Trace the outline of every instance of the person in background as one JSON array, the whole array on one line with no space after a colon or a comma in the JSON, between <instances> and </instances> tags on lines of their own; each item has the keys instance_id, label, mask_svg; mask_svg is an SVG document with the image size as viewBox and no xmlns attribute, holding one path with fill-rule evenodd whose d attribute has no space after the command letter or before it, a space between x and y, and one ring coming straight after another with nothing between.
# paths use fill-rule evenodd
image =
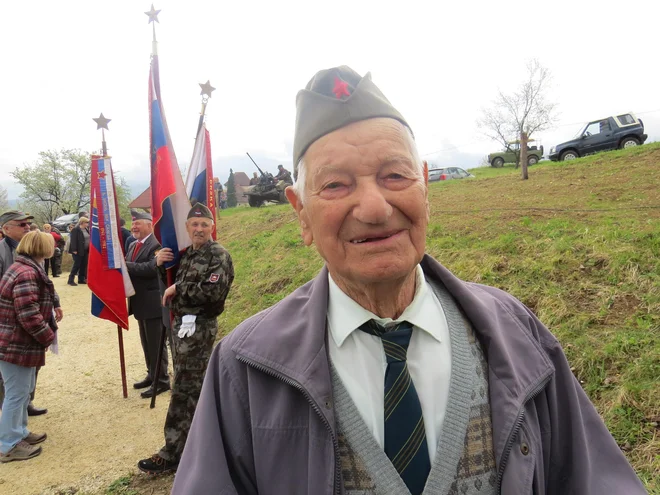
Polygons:
<instances>
[{"instance_id":1,"label":"person in background","mask_svg":"<svg viewBox=\"0 0 660 495\"><path fill-rule=\"evenodd\" d=\"M172 332L174 363L174 379L171 398L164 426L165 444L161 450L150 457L139 461L138 468L145 473L154 474L176 470L192 421L209 357L214 344L218 329L217 317L224 311L226 298L234 278L234 270L230 254L211 237L214 223L210 210L200 202L189 210L186 227L192 243L182 254L174 283L167 288L163 296L163 305L171 304L171 310L175 317ZM165 265L175 257L170 248L162 248L155 259L163 282L166 276Z\"/></svg>"},{"instance_id":2,"label":"person in background","mask_svg":"<svg viewBox=\"0 0 660 495\"><path fill-rule=\"evenodd\" d=\"M0 280L4 273L13 263L15 258L17 246L24 236L30 232L30 226L33 216L24 213L16 210L10 210L0 216L0 229L3 233L4 237L0 244ZM28 416L35 416L42 415L47 413L47 409L36 407L33 403L36 387L36 377L38 377L39 368L36 369L35 385L32 389L31 400L28 406ZM0 407L1 409L4 396L4 389L2 377L0 371ZM56 304L59 308L59 299L57 299Z\"/></svg>"},{"instance_id":3,"label":"person in background","mask_svg":"<svg viewBox=\"0 0 660 495\"><path fill-rule=\"evenodd\" d=\"M132 235L130 230L125 226L126 222L123 218L120 218L121 242L125 252L127 253L130 246L136 239Z\"/></svg>"},{"instance_id":4,"label":"person in background","mask_svg":"<svg viewBox=\"0 0 660 495\"><path fill-rule=\"evenodd\" d=\"M47 434L28 431L28 408L32 391L36 382L36 370L45 364L45 351L55 338L58 323L64 315L57 302L57 295L43 268L44 259L52 257L54 249L54 237L42 232L30 232L23 237L17 246L15 262L6 270L0 282L0 371L4 379L5 392L0 419L0 459L2 463L31 459L41 453L40 443L46 440Z\"/></svg>"},{"instance_id":5,"label":"person in background","mask_svg":"<svg viewBox=\"0 0 660 495\"><path fill-rule=\"evenodd\" d=\"M215 196L215 203L217 208L221 208L221 195L223 191L223 187L218 177L214 177L213 180L213 188Z\"/></svg>"},{"instance_id":6,"label":"person in background","mask_svg":"<svg viewBox=\"0 0 660 495\"><path fill-rule=\"evenodd\" d=\"M163 329L163 318L155 255L161 246L153 234L152 216L148 213L132 211L132 226L131 231L137 240L129 248L126 254L126 260L127 270L136 293L129 298L128 310L138 321L139 333L146 365L146 375L144 379L133 384L135 389L148 389L140 394L142 398L151 398L154 393L157 395L170 389L167 353L165 349L162 355L159 376L156 376L156 364L158 359L160 340Z\"/></svg>"},{"instance_id":7,"label":"person in background","mask_svg":"<svg viewBox=\"0 0 660 495\"><path fill-rule=\"evenodd\" d=\"M61 256L62 251L60 246L64 241L62 237L50 224L47 223L43 225L43 231L52 235L55 242L55 247L53 257L45 259L44 264L44 268L47 275L50 269L54 278L60 276Z\"/></svg>"},{"instance_id":8,"label":"person in background","mask_svg":"<svg viewBox=\"0 0 660 495\"><path fill-rule=\"evenodd\" d=\"M40 231L37 224L33 223L30 226L30 230L31 232L36 231Z\"/></svg>"},{"instance_id":9,"label":"person in background","mask_svg":"<svg viewBox=\"0 0 660 495\"><path fill-rule=\"evenodd\" d=\"M52 225L51 232L55 239L55 246L56 244L55 254L53 258L53 267L57 274L53 277L58 277L61 275L62 271L61 267L63 255L66 243L66 239L60 230Z\"/></svg>"},{"instance_id":10,"label":"person in background","mask_svg":"<svg viewBox=\"0 0 660 495\"><path fill-rule=\"evenodd\" d=\"M259 179L257 173L258 172L253 172L253 176L250 180L249 184L252 185L256 185L259 183Z\"/></svg>"},{"instance_id":11,"label":"person in background","mask_svg":"<svg viewBox=\"0 0 660 495\"><path fill-rule=\"evenodd\" d=\"M77 286L75 282L75 277L78 276L78 283L82 284L86 284L87 266L90 242L89 223L89 218L82 216L79 220L78 225L71 230L70 238L69 252L72 254L74 263L68 279L68 285Z\"/></svg>"}]
</instances>

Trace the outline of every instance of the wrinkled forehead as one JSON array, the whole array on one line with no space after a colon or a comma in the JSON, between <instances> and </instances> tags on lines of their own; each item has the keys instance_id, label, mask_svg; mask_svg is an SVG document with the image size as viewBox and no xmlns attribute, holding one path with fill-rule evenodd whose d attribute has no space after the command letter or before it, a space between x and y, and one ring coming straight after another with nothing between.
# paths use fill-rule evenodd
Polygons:
<instances>
[{"instance_id":1,"label":"wrinkled forehead","mask_svg":"<svg viewBox=\"0 0 660 495\"><path fill-rule=\"evenodd\" d=\"M152 222L147 220L142 219L132 220L132 226L134 226L138 227L147 226L152 224Z\"/></svg>"},{"instance_id":2,"label":"wrinkled forehead","mask_svg":"<svg viewBox=\"0 0 660 495\"><path fill-rule=\"evenodd\" d=\"M320 138L311 145L304 156L304 163L311 173L318 173L326 169L344 168L366 163L373 166L378 166L394 162L414 165L415 157L415 144L408 130L399 122L393 119L385 118L362 120L334 131Z\"/></svg>"}]
</instances>

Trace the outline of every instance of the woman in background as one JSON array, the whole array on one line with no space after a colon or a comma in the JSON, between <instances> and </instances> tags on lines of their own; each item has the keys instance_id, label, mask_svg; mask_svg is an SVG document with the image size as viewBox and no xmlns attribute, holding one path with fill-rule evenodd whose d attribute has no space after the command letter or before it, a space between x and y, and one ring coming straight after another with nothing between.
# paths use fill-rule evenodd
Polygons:
<instances>
[{"instance_id":1,"label":"woman in background","mask_svg":"<svg viewBox=\"0 0 660 495\"><path fill-rule=\"evenodd\" d=\"M4 380L5 394L0 417L0 459L2 463L33 458L41 453L40 443L46 439L47 434L30 432L27 428L30 395L35 386L36 368L45 365L45 351L55 338L57 323L63 316L52 282L48 278L43 267L44 259L52 257L54 250L54 238L49 234L37 231L25 235L18 245L14 262L5 272L0 282L0 372Z\"/></svg>"}]
</instances>

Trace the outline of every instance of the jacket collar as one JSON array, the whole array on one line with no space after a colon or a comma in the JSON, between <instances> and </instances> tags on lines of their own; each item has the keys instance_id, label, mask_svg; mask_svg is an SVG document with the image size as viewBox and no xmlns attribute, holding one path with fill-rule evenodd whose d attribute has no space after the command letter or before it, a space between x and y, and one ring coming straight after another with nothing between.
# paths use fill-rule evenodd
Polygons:
<instances>
[{"instance_id":1,"label":"jacket collar","mask_svg":"<svg viewBox=\"0 0 660 495\"><path fill-rule=\"evenodd\" d=\"M497 290L462 281L426 254L420 264L428 281L442 283L457 302L479 336L488 360L493 431L499 434L494 440L498 460L519 411L532 392L553 373L554 368L540 344L514 313L524 307L504 293L497 297L492 293ZM328 272L325 266L317 277L295 291L288 297L252 318L245 331L238 338L232 348L235 353L272 370L297 383L320 405L333 396L326 343L326 318L328 298ZM333 414L326 409L326 417L330 420Z\"/></svg>"},{"instance_id":2,"label":"jacket collar","mask_svg":"<svg viewBox=\"0 0 660 495\"><path fill-rule=\"evenodd\" d=\"M43 266L39 264L32 258L28 256L22 255L17 254L15 258L14 262L31 267L36 271L41 279L49 288L49 290L54 291L54 287L52 281L48 277L44 270Z\"/></svg>"}]
</instances>

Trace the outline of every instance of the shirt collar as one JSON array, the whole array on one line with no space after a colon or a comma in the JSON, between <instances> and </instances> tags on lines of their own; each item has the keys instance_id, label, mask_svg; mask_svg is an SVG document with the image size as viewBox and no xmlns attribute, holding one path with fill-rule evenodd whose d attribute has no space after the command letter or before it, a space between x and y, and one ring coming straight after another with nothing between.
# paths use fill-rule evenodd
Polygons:
<instances>
[{"instance_id":1,"label":"shirt collar","mask_svg":"<svg viewBox=\"0 0 660 495\"><path fill-rule=\"evenodd\" d=\"M427 311L428 305L435 305L442 312L439 302L435 301L432 293L429 289L421 265L416 266L416 282L415 294L412 302L396 320L388 318L381 318L361 306L340 289L328 272L329 291L327 313L331 336L339 348L349 335L367 321L373 319L382 324L393 322L408 321L418 328L426 332L440 342L442 341L440 331L438 327L438 315L436 311Z\"/></svg>"},{"instance_id":2,"label":"shirt collar","mask_svg":"<svg viewBox=\"0 0 660 495\"><path fill-rule=\"evenodd\" d=\"M146 241L152 234L151 233L149 234L143 239L136 241L139 242L140 244L144 244Z\"/></svg>"}]
</instances>

